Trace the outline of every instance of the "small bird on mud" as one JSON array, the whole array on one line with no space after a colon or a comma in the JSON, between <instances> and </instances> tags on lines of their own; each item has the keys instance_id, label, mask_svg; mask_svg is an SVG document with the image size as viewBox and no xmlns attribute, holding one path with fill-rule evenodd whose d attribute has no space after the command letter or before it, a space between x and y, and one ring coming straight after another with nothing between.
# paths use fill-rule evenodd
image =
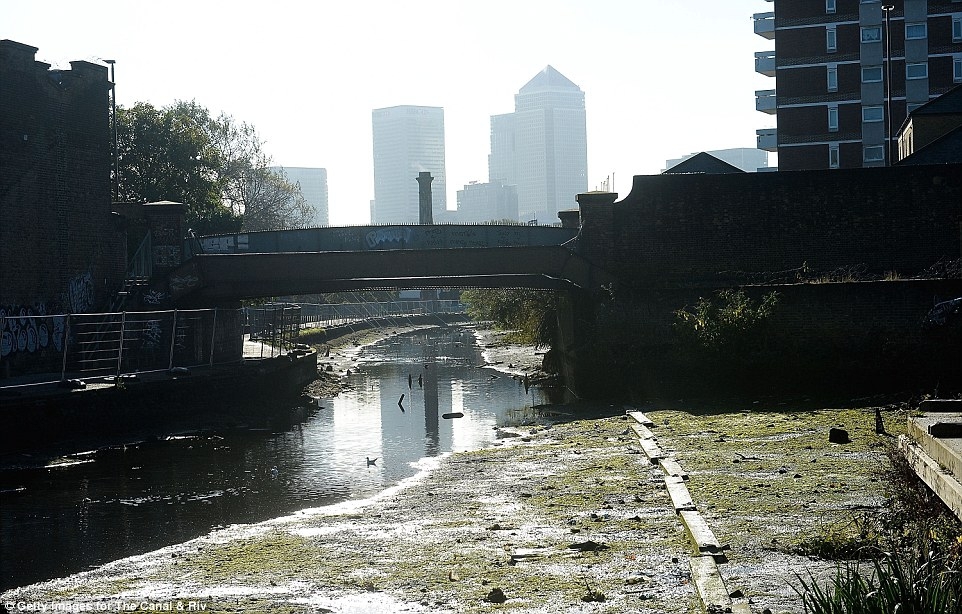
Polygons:
<instances>
[{"instance_id":1,"label":"small bird on mud","mask_svg":"<svg viewBox=\"0 0 962 614\"><path fill-rule=\"evenodd\" d=\"M279 472L278 468L275 466L273 467L272 467L270 471L271 479L277 479Z\"/></svg>"}]
</instances>

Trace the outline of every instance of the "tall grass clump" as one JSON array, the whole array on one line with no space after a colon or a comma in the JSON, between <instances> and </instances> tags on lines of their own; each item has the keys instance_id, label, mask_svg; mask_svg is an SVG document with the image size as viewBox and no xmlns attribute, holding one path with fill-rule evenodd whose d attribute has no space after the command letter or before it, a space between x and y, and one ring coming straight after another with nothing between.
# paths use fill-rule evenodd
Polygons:
<instances>
[{"instance_id":1,"label":"tall grass clump","mask_svg":"<svg viewBox=\"0 0 962 614\"><path fill-rule=\"evenodd\" d=\"M893 445L887 451L889 464L880 471L889 495L884 507L870 522L872 530L862 531L866 546L857 551L853 559L840 564L831 580L822 583L810 575L806 578L797 575L797 585L792 587L800 597L806 614L962 614L962 523L935 494L918 479L909 462Z\"/></svg>"},{"instance_id":2,"label":"tall grass clump","mask_svg":"<svg viewBox=\"0 0 962 614\"><path fill-rule=\"evenodd\" d=\"M961 537L955 543L945 550L932 541L908 555L891 552L878 552L869 562L849 561L839 567L834 578L824 586L811 576L806 579L799 576L797 590L806 614L957 614L962 612L962 570L960 566Z\"/></svg>"}]
</instances>

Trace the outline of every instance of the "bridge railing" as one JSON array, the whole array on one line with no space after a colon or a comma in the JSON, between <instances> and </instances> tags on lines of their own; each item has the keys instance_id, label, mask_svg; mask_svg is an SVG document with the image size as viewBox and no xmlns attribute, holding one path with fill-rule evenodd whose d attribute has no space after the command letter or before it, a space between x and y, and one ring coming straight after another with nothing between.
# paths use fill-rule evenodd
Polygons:
<instances>
[{"instance_id":1,"label":"bridge railing","mask_svg":"<svg viewBox=\"0 0 962 614\"><path fill-rule=\"evenodd\" d=\"M240 362L243 355L243 340L240 334L243 315L239 309L211 309L123 312L83 314L31 315L8 314L0 318L0 387L81 378L167 371L177 367L210 366Z\"/></svg>"},{"instance_id":2,"label":"bridge railing","mask_svg":"<svg viewBox=\"0 0 962 614\"><path fill-rule=\"evenodd\" d=\"M381 319L415 315L461 313L465 312L465 306L457 300L398 300L394 301L319 304L309 303L299 303L285 304L299 307L299 328L314 327L328 327L344 325L366 320ZM256 337L258 328L253 307L246 307L245 312L252 338Z\"/></svg>"},{"instance_id":3,"label":"bridge railing","mask_svg":"<svg viewBox=\"0 0 962 614\"><path fill-rule=\"evenodd\" d=\"M418 225L393 225L333 227L268 231L259 231L197 237L189 240L185 246L189 254L202 253L211 254L301 252L408 250L524 246L541 246L560 245L577 236L577 228L553 226L499 225L494 224Z\"/></svg>"}]
</instances>

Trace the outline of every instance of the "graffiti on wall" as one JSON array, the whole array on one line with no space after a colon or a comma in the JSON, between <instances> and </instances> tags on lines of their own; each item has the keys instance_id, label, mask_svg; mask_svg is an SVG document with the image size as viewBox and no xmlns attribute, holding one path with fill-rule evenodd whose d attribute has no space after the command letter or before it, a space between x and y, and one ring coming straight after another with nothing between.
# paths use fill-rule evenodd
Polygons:
<instances>
[{"instance_id":1,"label":"graffiti on wall","mask_svg":"<svg viewBox=\"0 0 962 614\"><path fill-rule=\"evenodd\" d=\"M157 349L161 345L162 335L161 320L149 320L144 323L143 334L143 348L147 350Z\"/></svg>"},{"instance_id":2,"label":"graffiti on wall","mask_svg":"<svg viewBox=\"0 0 962 614\"><path fill-rule=\"evenodd\" d=\"M64 302L69 313L83 313L88 311L94 306L94 286L91 273L88 271L72 278L68 282L64 297Z\"/></svg>"},{"instance_id":3,"label":"graffiti on wall","mask_svg":"<svg viewBox=\"0 0 962 614\"><path fill-rule=\"evenodd\" d=\"M142 299L144 304L153 305L155 306L160 304L169 297L168 293L155 290L149 290L144 294Z\"/></svg>"},{"instance_id":4,"label":"graffiti on wall","mask_svg":"<svg viewBox=\"0 0 962 614\"><path fill-rule=\"evenodd\" d=\"M6 357L20 353L32 353L45 350L50 347L59 352L63 348L64 325L64 315L47 315L47 307L41 303L32 307L20 306L0 306L0 357Z\"/></svg>"}]
</instances>

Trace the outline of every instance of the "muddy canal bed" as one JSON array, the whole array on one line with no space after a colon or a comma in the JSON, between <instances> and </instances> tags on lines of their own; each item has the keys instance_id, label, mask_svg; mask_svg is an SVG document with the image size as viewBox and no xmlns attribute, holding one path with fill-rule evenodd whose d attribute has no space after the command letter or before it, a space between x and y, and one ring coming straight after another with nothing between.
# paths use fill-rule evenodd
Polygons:
<instances>
[{"instance_id":1,"label":"muddy canal bed","mask_svg":"<svg viewBox=\"0 0 962 614\"><path fill-rule=\"evenodd\" d=\"M489 337L475 344L473 331L447 331L441 348L403 339L391 338L378 347L352 343L331 353L331 373L343 376L349 392L322 404L338 418L322 423L326 430L345 424L341 441L362 441L360 446L311 449L308 427L264 435L261 443L274 451L269 464L260 460L267 501L312 484L335 484L350 494L336 500L317 498L256 519L231 521L197 532L197 536L77 573L5 592L1 600L9 611L35 606L101 609L201 609L208 611L325 612L691 612L699 609L689 564L693 551L665 488L663 473L644 456L625 409L644 410L661 445L688 473L692 499L726 550L727 561L717 566L728 589L754 612L800 612L796 575L831 575L836 564L799 554L810 543L857 534L859 514L882 506L886 490L879 471L893 437L876 434L874 408L846 409L746 402L695 408L684 403L621 405L554 404L525 392L523 378L539 361L530 348L480 347L498 343ZM519 408L474 415L474 400L490 406L489 388L496 397L523 400ZM471 371L470 385L448 386L440 373L457 362ZM323 481L312 470L345 461L353 469L340 481ZM882 409L890 434L900 432L906 414L894 405ZM852 442L839 445L827 441L830 427L846 427ZM124 535L127 525L118 521L105 535ZM466 418L446 419L439 416L459 408ZM380 364L391 364L391 372L374 377ZM366 399L364 408L346 404L351 398ZM392 447L398 438L413 442L406 448ZM289 437L300 443L284 455ZM472 350L462 360L455 353L466 346Z\"/></svg>"},{"instance_id":2,"label":"muddy canal bed","mask_svg":"<svg viewBox=\"0 0 962 614\"><path fill-rule=\"evenodd\" d=\"M246 408L230 421L231 407L197 406L196 413L225 416L223 425L213 421L201 431L140 434L135 438L53 457L45 451L8 457L0 468L2 590L60 576L198 537L218 527L263 521L304 509L369 497L417 473L416 462L452 451L477 449L497 440L496 427L529 419L532 406L546 401L542 390L485 365L484 349L471 328L396 329L347 338L319 361L329 397L259 410ZM260 412L270 420L251 419ZM523 373L537 371L532 364Z\"/></svg>"},{"instance_id":3,"label":"muddy canal bed","mask_svg":"<svg viewBox=\"0 0 962 614\"><path fill-rule=\"evenodd\" d=\"M231 526L194 540L77 575L5 593L4 601L82 603L204 604L208 611L341 612L486 612L504 609L525 612L685 612L698 611L688 563L692 552L659 474L641 453L622 406L589 407L568 405L541 408L551 422L505 427L492 445L480 450L440 455L417 463L418 473L368 499L305 510L263 523ZM727 562L718 566L728 587L756 612L801 612L792 584L796 575L831 573L835 564L795 554L794 547L831 531L851 531L854 511L879 504L883 493L876 474L889 438L875 434L872 410L767 411L757 405L709 412L647 407L656 435L690 473L689 489L719 540L730 545ZM851 432L852 444L828 444L828 428L841 425ZM893 427L903 417L891 412Z\"/></svg>"}]
</instances>

